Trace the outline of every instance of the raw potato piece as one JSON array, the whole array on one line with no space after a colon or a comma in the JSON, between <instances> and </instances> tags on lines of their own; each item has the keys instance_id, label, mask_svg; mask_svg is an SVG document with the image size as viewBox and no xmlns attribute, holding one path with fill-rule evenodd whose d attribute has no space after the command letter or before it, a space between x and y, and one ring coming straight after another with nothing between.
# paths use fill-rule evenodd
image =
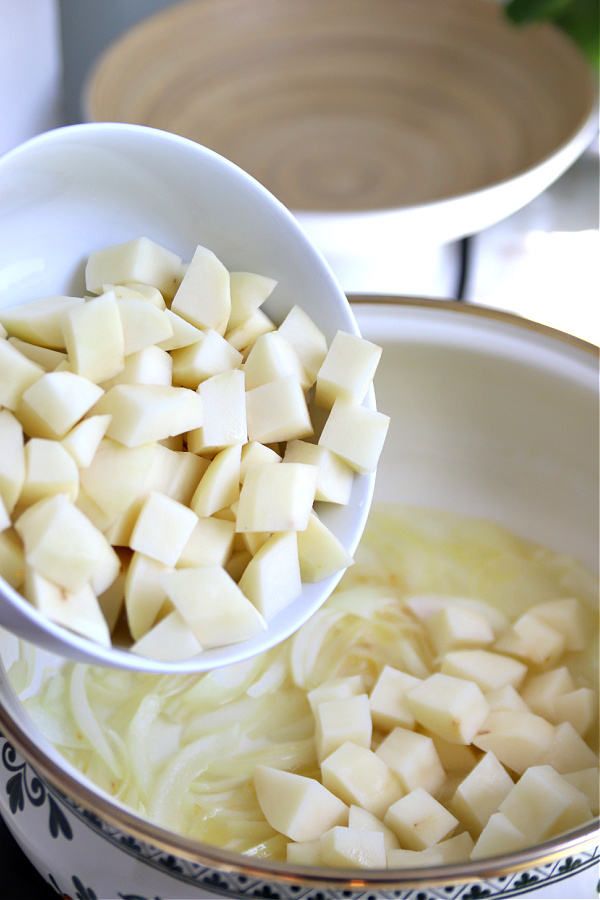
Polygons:
<instances>
[{"instance_id":1,"label":"raw potato piece","mask_svg":"<svg viewBox=\"0 0 600 900\"><path fill-rule=\"evenodd\" d=\"M188 625L177 611L173 611L155 625L139 640L132 645L131 651L145 657L157 660L174 662L191 658L201 653L203 649Z\"/></svg>"},{"instance_id":2,"label":"raw potato piece","mask_svg":"<svg viewBox=\"0 0 600 900\"><path fill-rule=\"evenodd\" d=\"M13 411L17 410L23 393L37 380L45 374L45 370L22 354L8 340L0 340L0 406Z\"/></svg>"},{"instance_id":3,"label":"raw potato piece","mask_svg":"<svg viewBox=\"0 0 600 900\"><path fill-rule=\"evenodd\" d=\"M471 853L471 860L497 856L519 850L530 843L529 838L516 826L505 817L502 813L498 812L491 816L478 839Z\"/></svg>"},{"instance_id":4,"label":"raw potato piece","mask_svg":"<svg viewBox=\"0 0 600 900\"><path fill-rule=\"evenodd\" d=\"M2 498L2 496L0 493L0 533L6 530L12 526L12 521Z\"/></svg>"},{"instance_id":5,"label":"raw potato piece","mask_svg":"<svg viewBox=\"0 0 600 900\"><path fill-rule=\"evenodd\" d=\"M33 362L41 366L47 371L54 371L59 365L68 363L67 354L61 351L51 349L22 341L17 338L11 337L8 342L25 356Z\"/></svg>"},{"instance_id":6,"label":"raw potato piece","mask_svg":"<svg viewBox=\"0 0 600 900\"><path fill-rule=\"evenodd\" d=\"M317 467L298 463L283 463L279 465L264 464L249 467L240 493L236 529L238 533L251 532L300 531L306 529L314 500L318 475Z\"/></svg>"},{"instance_id":7,"label":"raw potato piece","mask_svg":"<svg viewBox=\"0 0 600 900\"><path fill-rule=\"evenodd\" d=\"M270 537L256 553L248 564L239 582L240 589L252 602L266 620L270 620L299 596L302 589L296 532L283 532Z\"/></svg>"},{"instance_id":8,"label":"raw potato piece","mask_svg":"<svg viewBox=\"0 0 600 900\"><path fill-rule=\"evenodd\" d=\"M271 827L295 841L310 841L318 839L330 828L347 823L348 807L325 787L314 779L262 765L257 765L255 771L254 784L260 807Z\"/></svg>"},{"instance_id":9,"label":"raw potato piece","mask_svg":"<svg viewBox=\"0 0 600 900\"><path fill-rule=\"evenodd\" d=\"M327 409L331 409L336 399L340 398L348 402L361 405L372 382L382 353L382 348L356 335L338 331L332 341L325 358L317 374L315 398L316 404Z\"/></svg>"},{"instance_id":10,"label":"raw potato piece","mask_svg":"<svg viewBox=\"0 0 600 900\"><path fill-rule=\"evenodd\" d=\"M226 331L225 336L226 340L237 350L246 356L257 339L263 334L276 330L275 324L262 310L258 309L247 319L242 323L231 328Z\"/></svg>"},{"instance_id":11,"label":"raw potato piece","mask_svg":"<svg viewBox=\"0 0 600 900\"><path fill-rule=\"evenodd\" d=\"M179 558L177 564L178 568L208 565L219 565L224 566L231 554L235 532L235 527L234 523L212 517L205 517L197 520L194 529Z\"/></svg>"},{"instance_id":12,"label":"raw potato piece","mask_svg":"<svg viewBox=\"0 0 600 900\"><path fill-rule=\"evenodd\" d=\"M561 775L598 765L598 757L587 743L583 739L569 722L565 721L554 727L552 737L544 751L534 762L538 765L550 764Z\"/></svg>"},{"instance_id":13,"label":"raw potato piece","mask_svg":"<svg viewBox=\"0 0 600 900\"><path fill-rule=\"evenodd\" d=\"M327 680L317 687L307 693L307 698L314 714L319 705L324 702L354 696L365 693L365 683L361 674Z\"/></svg>"},{"instance_id":14,"label":"raw potato piece","mask_svg":"<svg viewBox=\"0 0 600 900\"><path fill-rule=\"evenodd\" d=\"M25 597L37 608L42 615L63 626L106 647L111 647L110 632L96 597L90 586L86 584L74 592L69 592L46 579L29 566L26 569L23 592Z\"/></svg>"},{"instance_id":15,"label":"raw potato piece","mask_svg":"<svg viewBox=\"0 0 600 900\"><path fill-rule=\"evenodd\" d=\"M134 502L149 492L148 484L149 474L160 451L156 443L151 443L137 447L131 448L105 437L101 441L90 466L80 472L81 485L88 496L100 509L110 522L130 508Z\"/></svg>"},{"instance_id":16,"label":"raw potato piece","mask_svg":"<svg viewBox=\"0 0 600 900\"><path fill-rule=\"evenodd\" d=\"M267 626L265 620L221 566L207 566L181 569L166 573L161 578L161 582L174 606L187 623L204 649L231 644L250 639L265 630Z\"/></svg>"},{"instance_id":17,"label":"raw potato piece","mask_svg":"<svg viewBox=\"0 0 600 900\"><path fill-rule=\"evenodd\" d=\"M67 371L46 373L23 393L17 414L28 436L61 440L103 395L103 390L88 379Z\"/></svg>"},{"instance_id":18,"label":"raw potato piece","mask_svg":"<svg viewBox=\"0 0 600 900\"><path fill-rule=\"evenodd\" d=\"M248 441L242 448L240 468L240 484L244 483L247 470L252 465L281 463L282 459L280 455L273 449L263 444L253 441Z\"/></svg>"},{"instance_id":19,"label":"raw potato piece","mask_svg":"<svg viewBox=\"0 0 600 900\"><path fill-rule=\"evenodd\" d=\"M187 437L187 448L193 453L214 454L234 444L244 445L247 441L247 433L244 373L238 368L206 379L198 386L198 393L202 399L203 411L203 423L199 428L189 431Z\"/></svg>"},{"instance_id":20,"label":"raw potato piece","mask_svg":"<svg viewBox=\"0 0 600 900\"><path fill-rule=\"evenodd\" d=\"M122 384L111 388L94 407L94 414L109 414L113 417L107 431L107 436L129 447L135 447L185 432L200 426L203 420L202 398L196 393L183 388L150 384Z\"/></svg>"},{"instance_id":21,"label":"raw potato piece","mask_svg":"<svg viewBox=\"0 0 600 900\"><path fill-rule=\"evenodd\" d=\"M383 835L386 852L390 850L399 848L399 843L393 832L379 819L361 807L351 804L348 819L348 826L353 829L379 832Z\"/></svg>"},{"instance_id":22,"label":"raw potato piece","mask_svg":"<svg viewBox=\"0 0 600 900\"><path fill-rule=\"evenodd\" d=\"M367 694L360 694L355 696L320 702L315 711L315 742L318 761L322 761L345 743L350 742L355 745L369 749L371 745L372 727Z\"/></svg>"},{"instance_id":23,"label":"raw potato piece","mask_svg":"<svg viewBox=\"0 0 600 900\"><path fill-rule=\"evenodd\" d=\"M56 493L65 494L72 502L76 500L79 488L79 472L72 457L59 442L40 438L33 438L25 446L26 476L19 499L18 508L20 510Z\"/></svg>"},{"instance_id":24,"label":"raw potato piece","mask_svg":"<svg viewBox=\"0 0 600 900\"><path fill-rule=\"evenodd\" d=\"M299 462L318 466L319 470L315 500L341 504L345 505L349 502L353 483L354 474L352 470L341 458L324 447L299 440L292 440L287 443L284 458L284 462Z\"/></svg>"},{"instance_id":25,"label":"raw potato piece","mask_svg":"<svg viewBox=\"0 0 600 900\"><path fill-rule=\"evenodd\" d=\"M559 698L575 690L575 685L569 670L566 665L528 678L521 691L522 698L534 713L543 717L556 724L561 720L556 720L556 705Z\"/></svg>"},{"instance_id":26,"label":"raw potato piece","mask_svg":"<svg viewBox=\"0 0 600 900\"><path fill-rule=\"evenodd\" d=\"M231 310L228 325L228 329L238 326L248 319L265 301L270 295L277 284L277 281L266 276L248 272L235 271L230 273Z\"/></svg>"},{"instance_id":27,"label":"raw potato piece","mask_svg":"<svg viewBox=\"0 0 600 900\"><path fill-rule=\"evenodd\" d=\"M286 376L262 385L246 392L246 403L249 441L268 443L304 438L313 434L313 429L303 389L299 381L293 376Z\"/></svg>"},{"instance_id":28,"label":"raw potato piece","mask_svg":"<svg viewBox=\"0 0 600 900\"><path fill-rule=\"evenodd\" d=\"M428 729L451 743L470 744L486 719L489 707L481 690L474 682L439 673L432 675L407 693L409 705L417 721Z\"/></svg>"},{"instance_id":29,"label":"raw potato piece","mask_svg":"<svg viewBox=\"0 0 600 900\"><path fill-rule=\"evenodd\" d=\"M167 340L173 336L173 327L169 318L164 311L159 309L143 300L129 299L118 299L117 304L123 330L124 346L124 353L125 357Z\"/></svg>"},{"instance_id":30,"label":"raw potato piece","mask_svg":"<svg viewBox=\"0 0 600 900\"><path fill-rule=\"evenodd\" d=\"M11 335L31 344L61 351L65 349L64 340L61 325L61 320L67 309L84 303L83 298L58 295L52 295L30 301L8 309L0 310L0 322Z\"/></svg>"},{"instance_id":31,"label":"raw potato piece","mask_svg":"<svg viewBox=\"0 0 600 900\"><path fill-rule=\"evenodd\" d=\"M181 257L146 237L141 237L92 252L88 259L85 272L86 288L93 293L100 293L106 284L124 284L136 282L154 287L167 299L172 298L179 280L179 273L182 262Z\"/></svg>"},{"instance_id":32,"label":"raw potato piece","mask_svg":"<svg viewBox=\"0 0 600 900\"><path fill-rule=\"evenodd\" d=\"M473 836L477 836L483 829L492 814L497 812L502 802L514 787L514 783L504 768L492 752L488 752L459 785L450 801L449 808Z\"/></svg>"},{"instance_id":33,"label":"raw potato piece","mask_svg":"<svg viewBox=\"0 0 600 900\"><path fill-rule=\"evenodd\" d=\"M300 566L301 580L306 583L312 583L320 581L346 569L353 564L353 560L337 537L322 523L315 513L310 513L306 529L297 532L297 542Z\"/></svg>"},{"instance_id":34,"label":"raw potato piece","mask_svg":"<svg viewBox=\"0 0 600 900\"><path fill-rule=\"evenodd\" d=\"M529 612L519 618L513 625L511 630L502 635L494 647L501 652L508 653L516 656L527 664L533 664L543 666L550 666L555 665L565 651L566 645L566 637L541 619Z\"/></svg>"},{"instance_id":35,"label":"raw potato piece","mask_svg":"<svg viewBox=\"0 0 600 900\"><path fill-rule=\"evenodd\" d=\"M231 506L240 497L240 477L241 445L237 444L229 447L218 453L210 463L199 483L190 503L191 508L199 518L210 516L219 511Z\"/></svg>"},{"instance_id":36,"label":"raw potato piece","mask_svg":"<svg viewBox=\"0 0 600 900\"><path fill-rule=\"evenodd\" d=\"M117 300L112 292L90 300L81 305L68 310L62 321L63 336L71 367L76 374L83 376L96 383L104 382L118 374L124 368L124 335Z\"/></svg>"},{"instance_id":37,"label":"raw potato piece","mask_svg":"<svg viewBox=\"0 0 600 900\"><path fill-rule=\"evenodd\" d=\"M387 864L388 868L402 868L425 867L430 868L434 866L444 864L444 859L442 853L437 852L438 844L435 849L416 850L400 849L387 851Z\"/></svg>"},{"instance_id":38,"label":"raw potato piece","mask_svg":"<svg viewBox=\"0 0 600 900\"><path fill-rule=\"evenodd\" d=\"M238 368L242 361L242 355L234 348L214 329L209 329L203 334L198 331L198 338L192 343L173 351L172 355L173 365L173 383L185 387L196 390L199 384L212 377Z\"/></svg>"},{"instance_id":39,"label":"raw potato piece","mask_svg":"<svg viewBox=\"0 0 600 900\"><path fill-rule=\"evenodd\" d=\"M278 331L273 331L259 337L251 349L243 365L246 381L247 391L283 377L292 376L300 382L305 390L310 386L307 380L302 366L293 348Z\"/></svg>"},{"instance_id":40,"label":"raw potato piece","mask_svg":"<svg viewBox=\"0 0 600 900\"><path fill-rule=\"evenodd\" d=\"M384 817L384 822L396 835L402 847L413 850L423 850L428 849L452 834L459 821L424 789L419 787L392 804Z\"/></svg>"},{"instance_id":41,"label":"raw potato piece","mask_svg":"<svg viewBox=\"0 0 600 900\"><path fill-rule=\"evenodd\" d=\"M308 315L300 306L294 305L279 327L278 331L294 349L303 367L307 381L312 385L316 382L317 375L327 353L327 342L325 336Z\"/></svg>"},{"instance_id":42,"label":"raw potato piece","mask_svg":"<svg viewBox=\"0 0 600 900\"><path fill-rule=\"evenodd\" d=\"M439 610L426 620L426 624L430 638L438 654L443 654L450 651L464 648L483 647L493 642L495 638L494 632L488 620L477 611L466 608L456 608L446 607Z\"/></svg>"},{"instance_id":43,"label":"raw potato piece","mask_svg":"<svg viewBox=\"0 0 600 900\"><path fill-rule=\"evenodd\" d=\"M8 513L12 515L23 485L25 477L25 467L24 438L22 426L13 413L6 409L0 409L0 445L2 449L0 456L0 492Z\"/></svg>"},{"instance_id":44,"label":"raw potato piece","mask_svg":"<svg viewBox=\"0 0 600 900\"><path fill-rule=\"evenodd\" d=\"M104 436L110 422L110 416L92 416L81 421L62 438L61 444L70 454L79 468L87 468L91 463Z\"/></svg>"},{"instance_id":45,"label":"raw potato piece","mask_svg":"<svg viewBox=\"0 0 600 900\"><path fill-rule=\"evenodd\" d=\"M320 858L324 865L358 869L372 868L381 869L386 868L387 864L385 845L383 834L375 831L359 830L344 826L336 826L321 836Z\"/></svg>"},{"instance_id":46,"label":"raw potato piece","mask_svg":"<svg viewBox=\"0 0 600 900\"><path fill-rule=\"evenodd\" d=\"M500 805L500 811L527 836L529 842L533 844L550 838L590 820L592 816L586 796L564 779L548 765L532 766L525 772Z\"/></svg>"},{"instance_id":47,"label":"raw potato piece","mask_svg":"<svg viewBox=\"0 0 600 900\"><path fill-rule=\"evenodd\" d=\"M501 763L520 775L530 766L534 764L549 747L553 738L555 730L553 726L544 719L531 713L512 711L492 711L482 724L472 741L475 746L485 751L492 751Z\"/></svg>"},{"instance_id":48,"label":"raw potato piece","mask_svg":"<svg viewBox=\"0 0 600 900\"><path fill-rule=\"evenodd\" d=\"M383 731L390 731L397 726L412 729L415 724L415 719L408 703L407 696L408 691L417 686L421 680L407 673L386 665L381 671L376 682L371 691L369 700L372 718L374 727Z\"/></svg>"},{"instance_id":49,"label":"raw potato piece","mask_svg":"<svg viewBox=\"0 0 600 900\"><path fill-rule=\"evenodd\" d=\"M581 602L576 598L565 598L553 600L538 604L530 609L529 613L536 618L541 620L564 636L565 640L565 651L579 651L585 649L588 643L588 629L584 612Z\"/></svg>"},{"instance_id":50,"label":"raw potato piece","mask_svg":"<svg viewBox=\"0 0 600 900\"><path fill-rule=\"evenodd\" d=\"M229 272L212 251L204 247L198 246L171 304L171 310L199 329L213 328L223 336L225 333L231 310L230 285Z\"/></svg>"},{"instance_id":51,"label":"raw potato piece","mask_svg":"<svg viewBox=\"0 0 600 900\"><path fill-rule=\"evenodd\" d=\"M425 735L397 726L377 748L376 755L385 762L396 777L406 794L420 786L432 795L437 795L446 781L446 776L432 739Z\"/></svg>"},{"instance_id":52,"label":"raw potato piece","mask_svg":"<svg viewBox=\"0 0 600 900\"><path fill-rule=\"evenodd\" d=\"M385 440L389 426L390 418L381 413L339 398L334 403L318 442L322 446L337 454L356 472L363 474L375 471Z\"/></svg>"},{"instance_id":53,"label":"raw potato piece","mask_svg":"<svg viewBox=\"0 0 600 900\"><path fill-rule=\"evenodd\" d=\"M383 816L390 805L403 795L401 786L386 764L369 749L347 741L321 763L322 780L324 785L349 805L353 804L358 805L379 818Z\"/></svg>"},{"instance_id":54,"label":"raw potato piece","mask_svg":"<svg viewBox=\"0 0 600 900\"><path fill-rule=\"evenodd\" d=\"M19 589L23 583L25 572L25 564L23 546L21 541L17 533L13 528L9 528L0 532L0 571L4 579L15 589Z\"/></svg>"},{"instance_id":55,"label":"raw potato piece","mask_svg":"<svg viewBox=\"0 0 600 900\"><path fill-rule=\"evenodd\" d=\"M134 641L138 640L151 629L167 596L166 592L160 581L160 576L169 569L166 565L139 552L135 552L129 564L124 587L125 605L129 630Z\"/></svg>"},{"instance_id":56,"label":"raw potato piece","mask_svg":"<svg viewBox=\"0 0 600 900\"><path fill-rule=\"evenodd\" d=\"M470 680L478 685L484 693L501 688L508 684L518 688L527 674L527 668L523 663L501 654L479 649L468 649L448 652L443 658L441 668L442 673L459 678Z\"/></svg>"},{"instance_id":57,"label":"raw potato piece","mask_svg":"<svg viewBox=\"0 0 600 900\"><path fill-rule=\"evenodd\" d=\"M145 499L133 529L130 542L131 549L157 560L167 566L175 566L183 549L190 537L198 519L194 511L159 492L154 491Z\"/></svg>"}]
</instances>

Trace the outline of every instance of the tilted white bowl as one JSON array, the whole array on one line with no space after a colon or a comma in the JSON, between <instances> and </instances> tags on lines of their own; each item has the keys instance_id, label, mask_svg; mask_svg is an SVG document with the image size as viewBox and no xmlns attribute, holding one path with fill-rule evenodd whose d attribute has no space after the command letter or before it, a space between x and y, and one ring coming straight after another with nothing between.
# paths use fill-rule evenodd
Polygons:
<instances>
[{"instance_id":1,"label":"tilted white bowl","mask_svg":"<svg viewBox=\"0 0 600 900\"><path fill-rule=\"evenodd\" d=\"M152 128L123 124L101 123L61 128L39 135L0 158L0 309L52 294L84 295L83 269L90 252L144 235L189 260L200 243L212 250L229 270L249 271L273 277L279 282L263 308L279 324L293 305L299 303L331 342L337 330L357 334L357 325L346 298L327 265L287 209L253 178L223 157L187 139ZM0 577L0 624L46 648L78 659L151 671L201 671L246 658L274 645L298 628L326 600L341 576L341 572L315 584L304 584L302 594L270 621L268 629L252 640L206 651L191 660L162 664L122 650L104 648L45 619ZM352 555L364 528L374 484L374 475L357 475L348 507L330 506L321 517ZM374 406L372 390L364 403Z\"/></svg>"},{"instance_id":2,"label":"tilted white bowl","mask_svg":"<svg viewBox=\"0 0 600 900\"><path fill-rule=\"evenodd\" d=\"M598 351L594 346L516 317L471 306L439 301L398 300L362 303L354 307L364 336L384 346L376 381L378 400L392 414L392 424L378 474L375 497L491 519L528 538L576 556L596 573L598 569ZM47 745L24 712L3 671L0 675L0 730L1 734L0 809L15 837L43 876L68 896L85 889L90 897L187 900L211 897L347 900L459 900L521 896L591 898L596 887L600 844L597 821L531 849L493 860L421 870L372 871L313 869L257 861L186 840L144 821L89 785ZM10 662L12 637L0 641L4 663ZM37 653L36 677L51 657Z\"/></svg>"}]
</instances>

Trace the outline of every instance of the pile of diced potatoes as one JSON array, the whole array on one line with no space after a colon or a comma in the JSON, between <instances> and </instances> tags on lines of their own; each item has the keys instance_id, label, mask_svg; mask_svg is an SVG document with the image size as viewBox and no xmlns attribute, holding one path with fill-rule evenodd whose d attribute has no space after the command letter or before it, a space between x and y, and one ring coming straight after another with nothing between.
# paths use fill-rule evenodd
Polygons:
<instances>
[{"instance_id":1,"label":"pile of diced potatoes","mask_svg":"<svg viewBox=\"0 0 600 900\"><path fill-rule=\"evenodd\" d=\"M591 820L598 812L599 759L585 739L597 719L597 692L588 687L578 687L566 661L587 648L590 638L580 600L568 597L539 603L508 625L499 611L482 603L439 595L418 595L406 602L437 657L433 672L421 678L386 664L369 692L360 674L334 679L307 693L315 721L316 754L320 765L320 779L258 764L254 782L260 806L269 824L288 839L287 860L292 863L359 868L427 867L500 855L534 845Z\"/></svg>"},{"instance_id":2,"label":"pile of diced potatoes","mask_svg":"<svg viewBox=\"0 0 600 900\"><path fill-rule=\"evenodd\" d=\"M355 474L375 471L390 419L364 404L382 349L355 335L339 331L328 346L325 336L300 305L293 306L278 327L260 308L277 285L272 278L250 272L229 272L212 251L200 245L187 265L177 254L144 237L93 252L86 263L86 297L50 296L0 311L0 574L47 618L107 647L120 642L139 654L158 660L187 659L207 649L250 639L268 628L269 621L302 593L302 583L319 581L350 566L352 558L314 510L314 502L348 504Z\"/></svg>"}]
</instances>

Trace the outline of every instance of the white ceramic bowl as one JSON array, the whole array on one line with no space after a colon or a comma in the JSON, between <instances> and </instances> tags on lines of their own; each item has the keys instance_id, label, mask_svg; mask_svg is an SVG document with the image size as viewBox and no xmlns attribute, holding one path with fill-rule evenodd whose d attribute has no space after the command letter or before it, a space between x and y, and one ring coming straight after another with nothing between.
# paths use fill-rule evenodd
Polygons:
<instances>
[{"instance_id":1,"label":"white ceramic bowl","mask_svg":"<svg viewBox=\"0 0 600 900\"><path fill-rule=\"evenodd\" d=\"M325 262L285 207L253 178L217 154L185 138L143 126L103 123L65 127L41 134L0 158L0 309L51 294L84 295L83 268L91 251L144 235L190 260L198 243L213 250L229 270L255 271L279 281L264 309L278 323L296 302L302 306L331 341L338 329L357 334L356 322L346 298ZM245 658L279 642L302 624L325 601L342 573L303 588L301 596L270 621L268 630L250 641L208 650L191 660L174 663L158 663L121 650L107 650L44 619L0 577L0 624L57 652L57 640L68 634L72 658L154 671L203 670ZM352 554L364 527L374 484L373 475L356 476L349 505L325 510L322 519ZM364 403L374 406L372 390Z\"/></svg>"},{"instance_id":2,"label":"white ceramic bowl","mask_svg":"<svg viewBox=\"0 0 600 900\"><path fill-rule=\"evenodd\" d=\"M598 351L590 345L510 315L452 303L410 300L357 305L358 321L365 336L382 344L384 351L377 377L378 396L394 417L378 475L376 493L381 499L420 504L492 519L527 537L581 558L595 572L598 566ZM0 677L0 730L3 734L0 773L0 809L11 831L42 875L66 895L144 900L162 898L253 897L312 900L473 900L484 897L588 898L595 894L600 846L597 821L526 851L481 862L421 870L372 871L307 869L252 860L180 838L133 815L89 785L58 757L34 728L2 673ZM4 662L10 662L12 637L0 641ZM35 671L38 679L48 656L39 652Z\"/></svg>"}]
</instances>

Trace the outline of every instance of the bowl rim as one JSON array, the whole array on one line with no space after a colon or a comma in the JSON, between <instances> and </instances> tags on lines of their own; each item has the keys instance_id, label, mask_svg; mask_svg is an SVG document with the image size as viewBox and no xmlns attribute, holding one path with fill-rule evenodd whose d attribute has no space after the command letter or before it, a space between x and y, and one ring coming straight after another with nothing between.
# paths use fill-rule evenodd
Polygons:
<instances>
[{"instance_id":1,"label":"bowl rim","mask_svg":"<svg viewBox=\"0 0 600 900\"><path fill-rule=\"evenodd\" d=\"M60 799L65 800L94 814L104 822L174 856L214 869L306 887L354 890L415 888L424 886L423 868L389 869L369 869L359 875L356 869L292 866L286 863L254 859L179 835L144 818L107 794L92 783L79 778L67 761L63 769L38 745L26 726L11 715L11 706L23 713L21 703L7 676L3 663L0 658L0 732L47 783ZM596 817L583 825L535 846L516 852L473 862L449 864L426 869L427 886L454 885L508 876L533 867L543 866L576 853L597 848L600 840L600 817ZM354 305L444 310L448 312L494 320L535 332L575 347L587 355L600 358L600 350L596 345L548 326L503 311L458 301L429 298L353 294L348 297Z\"/></svg>"}]
</instances>

